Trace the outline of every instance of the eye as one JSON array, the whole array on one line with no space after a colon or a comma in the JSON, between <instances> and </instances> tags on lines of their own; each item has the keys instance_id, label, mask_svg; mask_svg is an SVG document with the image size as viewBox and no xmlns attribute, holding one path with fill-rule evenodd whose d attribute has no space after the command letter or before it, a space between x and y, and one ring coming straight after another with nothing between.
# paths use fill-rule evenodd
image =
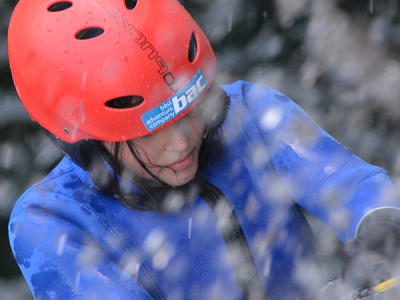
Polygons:
<instances>
[{"instance_id":1,"label":"eye","mask_svg":"<svg viewBox=\"0 0 400 300\"><path fill-rule=\"evenodd\" d=\"M78 40L82 40L91 39L96 37L104 33L104 29L99 27L89 27L78 32L75 36Z\"/></svg>"},{"instance_id":2,"label":"eye","mask_svg":"<svg viewBox=\"0 0 400 300\"><path fill-rule=\"evenodd\" d=\"M190 43L189 41L188 58L190 63L193 63L197 57L198 51L198 47L197 38L194 32L193 32L191 36Z\"/></svg>"},{"instance_id":3,"label":"eye","mask_svg":"<svg viewBox=\"0 0 400 300\"><path fill-rule=\"evenodd\" d=\"M123 96L125 97L121 97L115 98L106 102L105 105L111 108L118 109L126 109L138 106L144 102L144 98L140 96Z\"/></svg>"},{"instance_id":4,"label":"eye","mask_svg":"<svg viewBox=\"0 0 400 300\"><path fill-rule=\"evenodd\" d=\"M61 1L63 2L58 2L53 4L50 6L49 6L47 10L51 12L56 12L65 10L71 7L72 5L72 3L68 1Z\"/></svg>"}]
</instances>

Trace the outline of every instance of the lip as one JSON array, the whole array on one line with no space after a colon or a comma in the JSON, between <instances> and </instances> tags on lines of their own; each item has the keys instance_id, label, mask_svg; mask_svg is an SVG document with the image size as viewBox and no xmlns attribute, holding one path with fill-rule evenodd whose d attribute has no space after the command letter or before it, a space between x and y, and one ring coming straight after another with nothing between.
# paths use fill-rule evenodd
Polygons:
<instances>
[{"instance_id":1,"label":"lip","mask_svg":"<svg viewBox=\"0 0 400 300\"><path fill-rule=\"evenodd\" d=\"M170 168L177 172L182 171L189 167L192 164L193 160L193 151L181 160L174 163L168 166Z\"/></svg>"}]
</instances>

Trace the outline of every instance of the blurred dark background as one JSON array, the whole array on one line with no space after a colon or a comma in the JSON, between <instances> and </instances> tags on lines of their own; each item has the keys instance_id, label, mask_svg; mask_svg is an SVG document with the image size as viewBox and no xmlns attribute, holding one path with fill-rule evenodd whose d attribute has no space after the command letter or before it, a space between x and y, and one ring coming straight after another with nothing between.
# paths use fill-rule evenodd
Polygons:
<instances>
[{"instance_id":1,"label":"blurred dark background","mask_svg":"<svg viewBox=\"0 0 400 300\"><path fill-rule=\"evenodd\" d=\"M400 5L397 0L239 0L181 0L205 31L215 48L218 61L219 73L218 81L222 83L239 79L244 79L268 85L286 94L299 103L312 118L338 140L363 159L387 169L397 185L399 181L400 167L399 144L400 104ZM48 141L22 108L12 84L7 57L7 28L12 9L18 0L1 0L0 5L0 239L1 244L0 267L0 299L32 299L22 278L9 248L7 232L8 217L15 201L27 187L41 178L56 164L62 155Z\"/></svg>"}]
</instances>

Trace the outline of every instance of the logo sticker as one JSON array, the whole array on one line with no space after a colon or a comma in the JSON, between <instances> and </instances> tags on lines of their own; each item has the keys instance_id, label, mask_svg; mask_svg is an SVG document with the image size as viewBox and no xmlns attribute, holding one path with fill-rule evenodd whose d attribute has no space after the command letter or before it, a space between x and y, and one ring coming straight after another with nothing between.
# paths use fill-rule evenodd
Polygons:
<instances>
[{"instance_id":1,"label":"logo sticker","mask_svg":"<svg viewBox=\"0 0 400 300\"><path fill-rule=\"evenodd\" d=\"M154 130L171 120L184 111L200 96L207 87L208 83L202 71L200 69L194 76L188 84L180 91L173 96L169 98L158 106L145 113L140 116L147 130L150 131Z\"/></svg>"}]
</instances>

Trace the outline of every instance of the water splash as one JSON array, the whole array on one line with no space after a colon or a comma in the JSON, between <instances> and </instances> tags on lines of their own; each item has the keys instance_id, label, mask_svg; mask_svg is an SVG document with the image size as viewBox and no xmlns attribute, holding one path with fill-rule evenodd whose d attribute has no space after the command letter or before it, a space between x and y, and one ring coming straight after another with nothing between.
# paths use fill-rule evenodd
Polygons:
<instances>
[{"instance_id":1,"label":"water splash","mask_svg":"<svg viewBox=\"0 0 400 300\"><path fill-rule=\"evenodd\" d=\"M231 14L229 15L228 24L228 32L231 32L232 31L233 23L233 14Z\"/></svg>"},{"instance_id":2,"label":"water splash","mask_svg":"<svg viewBox=\"0 0 400 300\"><path fill-rule=\"evenodd\" d=\"M60 257L62 255L64 250L67 237L67 234L64 234L60 236L58 243L57 249L57 253Z\"/></svg>"},{"instance_id":3,"label":"water splash","mask_svg":"<svg viewBox=\"0 0 400 300\"><path fill-rule=\"evenodd\" d=\"M264 129L271 130L277 127L278 125L281 121L283 117L283 114L280 108L276 107L271 107L271 108L267 110L264 114L262 118L262 125Z\"/></svg>"},{"instance_id":4,"label":"water splash","mask_svg":"<svg viewBox=\"0 0 400 300\"><path fill-rule=\"evenodd\" d=\"M369 13L372 15L374 13L374 9L375 5L374 4L374 0L370 0L369 3Z\"/></svg>"},{"instance_id":5,"label":"water splash","mask_svg":"<svg viewBox=\"0 0 400 300\"><path fill-rule=\"evenodd\" d=\"M87 77L88 73L86 72L85 71L82 75L81 86L81 90L85 90L86 88L87 81Z\"/></svg>"},{"instance_id":6,"label":"water splash","mask_svg":"<svg viewBox=\"0 0 400 300\"><path fill-rule=\"evenodd\" d=\"M75 278L74 289L75 292L78 292L80 287L80 281L81 273L82 272L78 271Z\"/></svg>"},{"instance_id":7,"label":"water splash","mask_svg":"<svg viewBox=\"0 0 400 300\"><path fill-rule=\"evenodd\" d=\"M192 222L193 218L191 217L190 216L188 223L188 239L191 239L192 229Z\"/></svg>"}]
</instances>

